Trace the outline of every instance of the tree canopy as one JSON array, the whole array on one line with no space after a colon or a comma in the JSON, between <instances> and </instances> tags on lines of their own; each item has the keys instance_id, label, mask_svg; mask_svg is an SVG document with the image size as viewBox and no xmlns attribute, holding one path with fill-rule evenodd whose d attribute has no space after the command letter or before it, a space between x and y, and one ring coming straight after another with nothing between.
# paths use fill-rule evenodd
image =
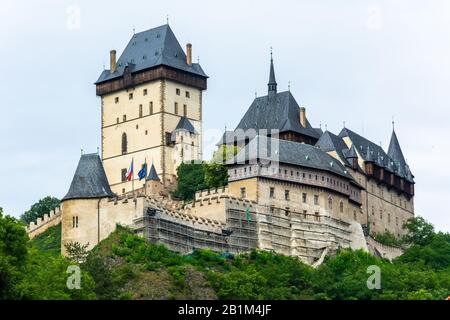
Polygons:
<instances>
[{"instance_id":1,"label":"tree canopy","mask_svg":"<svg viewBox=\"0 0 450 320\"><path fill-rule=\"evenodd\" d=\"M37 202L32 205L31 208L23 213L20 218L26 225L42 217L46 214L60 205L60 200L57 198L49 196L41 199Z\"/></svg>"}]
</instances>

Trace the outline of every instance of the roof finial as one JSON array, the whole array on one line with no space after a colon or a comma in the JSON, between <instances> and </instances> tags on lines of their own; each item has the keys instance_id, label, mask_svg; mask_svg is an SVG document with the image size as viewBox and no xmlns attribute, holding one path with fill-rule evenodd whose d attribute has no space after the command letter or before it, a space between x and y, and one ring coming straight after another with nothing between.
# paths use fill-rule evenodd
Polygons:
<instances>
[{"instance_id":1,"label":"roof finial","mask_svg":"<svg viewBox=\"0 0 450 320\"><path fill-rule=\"evenodd\" d=\"M255 100L257 97L257 91L255 91Z\"/></svg>"},{"instance_id":2,"label":"roof finial","mask_svg":"<svg viewBox=\"0 0 450 320\"><path fill-rule=\"evenodd\" d=\"M133 35L135 35L135 25L133 25Z\"/></svg>"},{"instance_id":3,"label":"roof finial","mask_svg":"<svg viewBox=\"0 0 450 320\"><path fill-rule=\"evenodd\" d=\"M327 128L327 124L325 124L325 130L328 131Z\"/></svg>"},{"instance_id":4,"label":"roof finial","mask_svg":"<svg viewBox=\"0 0 450 320\"><path fill-rule=\"evenodd\" d=\"M97 145L97 154L99 154L99 147Z\"/></svg>"},{"instance_id":5,"label":"roof finial","mask_svg":"<svg viewBox=\"0 0 450 320\"><path fill-rule=\"evenodd\" d=\"M395 123L394 116L392 116L392 128L394 132L395 130Z\"/></svg>"},{"instance_id":6,"label":"roof finial","mask_svg":"<svg viewBox=\"0 0 450 320\"><path fill-rule=\"evenodd\" d=\"M343 124L343 128L346 128L346 121L344 119Z\"/></svg>"},{"instance_id":7,"label":"roof finial","mask_svg":"<svg viewBox=\"0 0 450 320\"><path fill-rule=\"evenodd\" d=\"M81 149L81 155L83 155L83 149Z\"/></svg>"},{"instance_id":8,"label":"roof finial","mask_svg":"<svg viewBox=\"0 0 450 320\"><path fill-rule=\"evenodd\" d=\"M200 64L200 57L198 55L197 59L197 63Z\"/></svg>"},{"instance_id":9,"label":"roof finial","mask_svg":"<svg viewBox=\"0 0 450 320\"><path fill-rule=\"evenodd\" d=\"M322 122L320 120L319 126L321 130L322 128Z\"/></svg>"},{"instance_id":10,"label":"roof finial","mask_svg":"<svg viewBox=\"0 0 450 320\"><path fill-rule=\"evenodd\" d=\"M291 81L288 81L288 91L290 91L290 87Z\"/></svg>"},{"instance_id":11,"label":"roof finial","mask_svg":"<svg viewBox=\"0 0 450 320\"><path fill-rule=\"evenodd\" d=\"M169 24L169 14L167 14L166 18L166 22L168 26Z\"/></svg>"},{"instance_id":12,"label":"roof finial","mask_svg":"<svg viewBox=\"0 0 450 320\"><path fill-rule=\"evenodd\" d=\"M276 84L274 69L273 62L272 47L270 47L270 70L268 86L268 93L269 97L272 97L276 95L277 91L277 82Z\"/></svg>"}]
</instances>

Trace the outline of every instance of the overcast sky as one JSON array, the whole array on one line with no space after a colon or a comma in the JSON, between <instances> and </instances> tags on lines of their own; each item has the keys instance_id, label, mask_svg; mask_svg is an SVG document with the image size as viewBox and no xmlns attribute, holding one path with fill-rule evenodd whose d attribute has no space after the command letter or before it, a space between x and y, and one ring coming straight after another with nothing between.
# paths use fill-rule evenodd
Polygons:
<instances>
[{"instance_id":1,"label":"overcast sky","mask_svg":"<svg viewBox=\"0 0 450 320\"><path fill-rule=\"evenodd\" d=\"M183 47L192 41L194 61L199 55L201 65L210 78L203 102L205 138L205 159L210 156L213 146L224 127L234 128L257 94L266 94L269 68L269 47L273 47L276 77L279 91L285 91L291 81L291 91L299 104L306 106L308 119L313 124L339 134L345 120L346 126L387 148L392 129L392 117L405 156L416 178L416 213L431 221L440 230L450 231L450 124L450 1L411 0L381 1L374 0L248 1L86 1L43 0L39 1L3 0L0 13L0 94L1 98L0 153L0 205L6 213L18 216L34 202L47 195L63 197L68 189L82 149L86 152L95 152L100 144L100 100L96 97L94 83L109 60L109 50L113 48L120 54L132 35L134 27L137 32L164 24L169 14L169 24Z\"/></svg>"}]
</instances>

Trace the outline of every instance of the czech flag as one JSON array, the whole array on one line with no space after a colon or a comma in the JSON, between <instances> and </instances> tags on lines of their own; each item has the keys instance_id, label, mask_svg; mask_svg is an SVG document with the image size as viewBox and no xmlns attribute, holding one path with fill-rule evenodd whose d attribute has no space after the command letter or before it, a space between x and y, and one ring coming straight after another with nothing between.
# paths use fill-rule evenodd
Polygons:
<instances>
[{"instance_id":1,"label":"czech flag","mask_svg":"<svg viewBox=\"0 0 450 320\"><path fill-rule=\"evenodd\" d=\"M126 181L131 181L133 177L133 162L134 162L132 158L132 161L128 170L126 174Z\"/></svg>"}]
</instances>

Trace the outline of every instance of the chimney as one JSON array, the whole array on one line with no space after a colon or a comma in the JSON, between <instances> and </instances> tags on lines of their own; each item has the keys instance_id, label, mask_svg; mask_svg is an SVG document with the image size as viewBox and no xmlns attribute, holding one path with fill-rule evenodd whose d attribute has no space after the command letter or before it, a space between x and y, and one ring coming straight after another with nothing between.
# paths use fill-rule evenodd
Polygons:
<instances>
[{"instance_id":1,"label":"chimney","mask_svg":"<svg viewBox=\"0 0 450 320\"><path fill-rule=\"evenodd\" d=\"M187 43L186 46L186 62L188 65L192 65L192 45L191 43Z\"/></svg>"},{"instance_id":2,"label":"chimney","mask_svg":"<svg viewBox=\"0 0 450 320\"><path fill-rule=\"evenodd\" d=\"M110 73L114 73L115 72L117 68L116 67L116 50L111 50L110 53Z\"/></svg>"},{"instance_id":3,"label":"chimney","mask_svg":"<svg viewBox=\"0 0 450 320\"><path fill-rule=\"evenodd\" d=\"M300 107L300 123L302 127L306 128L306 111L305 107Z\"/></svg>"}]
</instances>

